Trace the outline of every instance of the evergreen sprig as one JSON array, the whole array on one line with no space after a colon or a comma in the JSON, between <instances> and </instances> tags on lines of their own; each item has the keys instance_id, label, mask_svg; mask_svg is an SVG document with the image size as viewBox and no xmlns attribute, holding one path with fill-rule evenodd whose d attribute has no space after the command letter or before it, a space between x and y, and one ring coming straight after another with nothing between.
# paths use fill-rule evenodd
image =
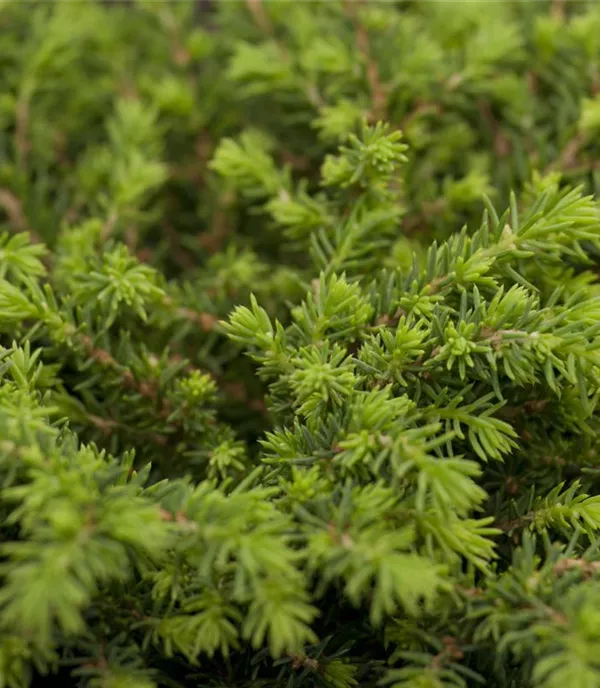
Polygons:
<instances>
[{"instance_id":1,"label":"evergreen sprig","mask_svg":"<svg viewBox=\"0 0 600 688\"><path fill-rule=\"evenodd\" d=\"M25 688L47 681L92 688L231 687L556 688L600 687L598 594L600 511L598 483L600 371L600 219L596 136L600 128L600 11L594 2L395 3L353 2L78 2L0 2L0 515L0 688Z\"/></svg>"}]
</instances>

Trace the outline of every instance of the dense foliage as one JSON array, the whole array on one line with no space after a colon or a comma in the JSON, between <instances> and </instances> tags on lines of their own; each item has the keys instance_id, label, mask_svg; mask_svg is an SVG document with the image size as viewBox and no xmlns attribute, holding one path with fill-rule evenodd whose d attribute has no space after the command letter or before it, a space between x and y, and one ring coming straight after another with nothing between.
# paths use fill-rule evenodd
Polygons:
<instances>
[{"instance_id":1,"label":"dense foliage","mask_svg":"<svg viewBox=\"0 0 600 688\"><path fill-rule=\"evenodd\" d=\"M19 688L59 679L63 685L109 688L267 687L520 688L600 688L600 439L600 205L600 5L594 2L260 2L24 2L0 0L0 688Z\"/></svg>"}]
</instances>

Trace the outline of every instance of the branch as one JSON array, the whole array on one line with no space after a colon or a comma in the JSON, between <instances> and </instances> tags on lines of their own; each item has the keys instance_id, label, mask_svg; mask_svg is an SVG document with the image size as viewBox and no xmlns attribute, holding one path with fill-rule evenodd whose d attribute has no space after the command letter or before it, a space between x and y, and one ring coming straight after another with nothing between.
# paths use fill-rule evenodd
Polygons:
<instances>
[{"instance_id":1,"label":"branch","mask_svg":"<svg viewBox=\"0 0 600 688\"><path fill-rule=\"evenodd\" d=\"M307 656L301 655L295 654L297 655L291 655L290 658L292 662L292 668L296 670L297 669L302 668L309 669L314 672L320 672L323 668L318 660Z\"/></svg>"},{"instance_id":2,"label":"branch","mask_svg":"<svg viewBox=\"0 0 600 688\"><path fill-rule=\"evenodd\" d=\"M372 58L369 36L366 29L359 19L352 0L345 0L344 7L347 16L353 24L355 32L356 46L366 65L366 74L372 98L372 103L370 112L368 118L373 122L387 119L387 88L381 83L377 62ZM363 4L365 0L359 0Z\"/></svg>"},{"instance_id":3,"label":"branch","mask_svg":"<svg viewBox=\"0 0 600 688\"><path fill-rule=\"evenodd\" d=\"M196 325L198 325L203 332L210 332L214 330L219 318L207 312L202 312L186 307L177 307L177 315L186 320ZM171 300L165 301L166 305L175 305Z\"/></svg>"},{"instance_id":4,"label":"branch","mask_svg":"<svg viewBox=\"0 0 600 688\"><path fill-rule=\"evenodd\" d=\"M100 417L93 414L89 414L86 419L101 431L105 437L109 436L115 431L121 430L131 435L138 435L148 438L155 443L162 446L168 445L168 438L151 431L141 430L118 422L111 418Z\"/></svg>"},{"instance_id":5,"label":"branch","mask_svg":"<svg viewBox=\"0 0 600 688\"><path fill-rule=\"evenodd\" d=\"M412 120L421 115L429 114L442 115L443 109L440 104L433 102L427 102L419 101L413 110L409 112L401 119L399 127L401 130L405 130L412 121Z\"/></svg>"},{"instance_id":6,"label":"branch","mask_svg":"<svg viewBox=\"0 0 600 688\"><path fill-rule=\"evenodd\" d=\"M111 210L107 218L102 227L101 236L102 243L106 242L112 234L117 223L119 218L117 213L115 210Z\"/></svg>"},{"instance_id":7,"label":"branch","mask_svg":"<svg viewBox=\"0 0 600 688\"><path fill-rule=\"evenodd\" d=\"M546 175L553 171L558 170L562 172L571 169L579 164L577 158L581 150L587 142L587 135L582 132L578 132L567 144L557 158L545 167L543 174Z\"/></svg>"},{"instance_id":8,"label":"branch","mask_svg":"<svg viewBox=\"0 0 600 688\"><path fill-rule=\"evenodd\" d=\"M565 15L566 11L565 4L566 6L566 0L553 0L551 7L551 15L553 19L560 21L565 21L566 19Z\"/></svg>"},{"instance_id":9,"label":"branch","mask_svg":"<svg viewBox=\"0 0 600 688\"><path fill-rule=\"evenodd\" d=\"M15 133L14 137L15 141L15 146L21 162L25 164L28 151L30 147L27 134L29 122L29 99L21 96L16 105L16 114Z\"/></svg>"},{"instance_id":10,"label":"branch","mask_svg":"<svg viewBox=\"0 0 600 688\"><path fill-rule=\"evenodd\" d=\"M233 203L234 197L233 193L230 191L224 193L218 200L212 220L212 224L210 228L199 235L199 243L208 253L212 254L218 252L221 248L223 243L230 233L231 229L229 224L227 211L229 206Z\"/></svg>"},{"instance_id":11,"label":"branch","mask_svg":"<svg viewBox=\"0 0 600 688\"><path fill-rule=\"evenodd\" d=\"M522 517L517 518L502 522L496 525L497 528L504 532L508 534L514 530L520 528L524 527L528 525L534 520L535 516L534 514L527 514Z\"/></svg>"},{"instance_id":12,"label":"branch","mask_svg":"<svg viewBox=\"0 0 600 688\"><path fill-rule=\"evenodd\" d=\"M498 122L494 116L490 105L488 101L480 101L478 104L478 108L482 116L486 121L492 133L494 150L497 156L501 158L505 157L510 153L511 147L510 141L507 138L502 131Z\"/></svg>"},{"instance_id":13,"label":"branch","mask_svg":"<svg viewBox=\"0 0 600 688\"><path fill-rule=\"evenodd\" d=\"M125 387L136 391L143 397L156 403L158 393L157 381L140 381L135 378L131 370L121 364L106 350L95 346L92 337L84 334L74 333L76 341L84 349L85 353L97 363L102 366L111 369L119 374ZM167 400L163 400L160 410L160 415L162 419L166 418L170 415L171 411L170 405Z\"/></svg>"},{"instance_id":14,"label":"branch","mask_svg":"<svg viewBox=\"0 0 600 688\"><path fill-rule=\"evenodd\" d=\"M28 232L32 240L36 242L42 243L42 239L35 231L30 228L22 207L21 201L8 189L0 188L0 205L4 210L14 230L18 232Z\"/></svg>"},{"instance_id":15,"label":"branch","mask_svg":"<svg viewBox=\"0 0 600 688\"><path fill-rule=\"evenodd\" d=\"M444 108L441 103L432 101L422 101L417 98L415 107L402 118L399 125L399 129L404 129L418 116L431 113L439 116L444 113ZM462 82L462 77L459 73L455 73L440 85L442 89L443 93L450 93L456 89Z\"/></svg>"},{"instance_id":16,"label":"branch","mask_svg":"<svg viewBox=\"0 0 600 688\"><path fill-rule=\"evenodd\" d=\"M274 28L268 16L265 11L261 0L246 0L246 5L252 15L254 21L258 28L264 33L272 37L274 36Z\"/></svg>"},{"instance_id":17,"label":"branch","mask_svg":"<svg viewBox=\"0 0 600 688\"><path fill-rule=\"evenodd\" d=\"M565 558L558 561L553 568L553 571L559 576L569 571L578 570L583 573L584 577L588 578L600 571L600 561L587 561L583 559Z\"/></svg>"},{"instance_id":18,"label":"branch","mask_svg":"<svg viewBox=\"0 0 600 688\"><path fill-rule=\"evenodd\" d=\"M444 198L439 198L434 201L427 202L423 202L420 210L413 214L405 216L402 221L402 227L405 235L409 237L413 235L420 229L428 229L427 225L433 218L441 216L448 208L448 201Z\"/></svg>"},{"instance_id":19,"label":"branch","mask_svg":"<svg viewBox=\"0 0 600 688\"><path fill-rule=\"evenodd\" d=\"M435 671L439 671L443 669L447 661L449 660L453 662L457 661L463 658L464 654L459 646L456 638L451 636L446 636L442 638L442 642L445 648L434 657L431 663L431 668Z\"/></svg>"}]
</instances>

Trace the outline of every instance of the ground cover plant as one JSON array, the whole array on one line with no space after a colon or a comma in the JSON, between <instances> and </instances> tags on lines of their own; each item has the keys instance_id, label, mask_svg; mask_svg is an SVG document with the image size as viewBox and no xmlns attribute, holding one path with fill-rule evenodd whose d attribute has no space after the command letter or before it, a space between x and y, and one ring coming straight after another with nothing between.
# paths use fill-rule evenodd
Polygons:
<instances>
[{"instance_id":1,"label":"ground cover plant","mask_svg":"<svg viewBox=\"0 0 600 688\"><path fill-rule=\"evenodd\" d=\"M593 2L187 2L0 2L0 687L18 688L49 683L102 688L215 687L580 688L600 687L600 503L599 474L600 317L599 260L600 6Z\"/></svg>"}]
</instances>

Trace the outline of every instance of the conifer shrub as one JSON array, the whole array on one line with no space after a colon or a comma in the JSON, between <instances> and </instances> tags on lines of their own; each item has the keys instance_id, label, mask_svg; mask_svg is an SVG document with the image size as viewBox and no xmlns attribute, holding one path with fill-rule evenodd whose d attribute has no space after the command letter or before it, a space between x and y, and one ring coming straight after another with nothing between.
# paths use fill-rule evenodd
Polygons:
<instances>
[{"instance_id":1,"label":"conifer shrub","mask_svg":"<svg viewBox=\"0 0 600 688\"><path fill-rule=\"evenodd\" d=\"M0 653L0 688L23 688L59 680L61 685L103 688L209 687L590 688L600 685L600 503L599 470L600 322L599 257L600 8L595 2L187 2L0 2Z\"/></svg>"}]
</instances>

